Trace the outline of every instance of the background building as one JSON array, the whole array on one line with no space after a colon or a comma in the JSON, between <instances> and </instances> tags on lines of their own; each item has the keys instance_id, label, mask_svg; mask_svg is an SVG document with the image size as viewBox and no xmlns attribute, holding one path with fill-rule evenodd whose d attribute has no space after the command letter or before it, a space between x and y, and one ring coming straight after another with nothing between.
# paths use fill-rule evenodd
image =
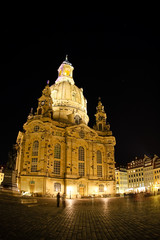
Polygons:
<instances>
[{"instance_id":1,"label":"background building","mask_svg":"<svg viewBox=\"0 0 160 240\"><path fill-rule=\"evenodd\" d=\"M116 193L120 193L121 194L125 193L128 189L128 182L127 169L123 167L119 167L115 169L115 173L116 185Z\"/></svg>"},{"instance_id":2,"label":"background building","mask_svg":"<svg viewBox=\"0 0 160 240\"><path fill-rule=\"evenodd\" d=\"M4 178L3 167L0 167L0 186L1 184L2 183Z\"/></svg>"},{"instance_id":3,"label":"background building","mask_svg":"<svg viewBox=\"0 0 160 240\"><path fill-rule=\"evenodd\" d=\"M128 189L129 191L138 192L144 191L149 192L155 192L159 190L160 188L160 158L156 155L155 154L153 158L146 156L148 155L144 155L144 157L140 159L136 158L135 159L135 160L129 163L128 164L127 172L128 174Z\"/></svg>"},{"instance_id":4,"label":"background building","mask_svg":"<svg viewBox=\"0 0 160 240\"><path fill-rule=\"evenodd\" d=\"M54 84L49 87L49 81L42 92L42 96L38 100L38 105L37 110L34 114L32 108L26 123L23 126L23 131L18 132L17 143L17 154L16 167L18 174L18 188L22 191L46 195L47 194L56 195L57 192L66 193L67 197L73 197L93 195L115 194L115 163L114 154L115 138L110 130L110 125L106 122L107 118L105 111L100 99L99 100L96 115L96 123L93 129L88 126L89 118L87 114L87 101L83 94L83 89L76 86L73 77L73 65L66 59L61 65L58 70L58 77Z\"/></svg>"},{"instance_id":5,"label":"background building","mask_svg":"<svg viewBox=\"0 0 160 240\"><path fill-rule=\"evenodd\" d=\"M143 158L144 164L144 183L145 191L146 191L150 192L154 190L153 188L154 186L154 172L153 174L154 163L153 159L150 158L145 155L144 156L144 160Z\"/></svg>"},{"instance_id":6,"label":"background building","mask_svg":"<svg viewBox=\"0 0 160 240\"><path fill-rule=\"evenodd\" d=\"M154 163L153 176L154 181L153 179L154 185L154 191L159 191L160 189L160 158L156 155L155 154L153 159Z\"/></svg>"},{"instance_id":7,"label":"background building","mask_svg":"<svg viewBox=\"0 0 160 240\"><path fill-rule=\"evenodd\" d=\"M128 187L129 189L127 190L135 192L140 192L145 190L144 185L144 176L143 171L144 163L143 159L139 159L135 158L135 161L133 161L129 163L128 162L128 167L127 171L128 175Z\"/></svg>"}]
</instances>

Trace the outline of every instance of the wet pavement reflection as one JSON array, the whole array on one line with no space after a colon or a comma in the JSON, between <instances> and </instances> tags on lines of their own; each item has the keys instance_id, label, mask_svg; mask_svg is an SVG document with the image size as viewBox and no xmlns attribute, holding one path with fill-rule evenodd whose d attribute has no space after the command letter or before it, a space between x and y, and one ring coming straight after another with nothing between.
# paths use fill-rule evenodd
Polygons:
<instances>
[{"instance_id":1,"label":"wet pavement reflection","mask_svg":"<svg viewBox=\"0 0 160 240\"><path fill-rule=\"evenodd\" d=\"M37 198L37 203L22 204L19 197L7 196L3 194L0 194L0 239L78 239L146 239L160 239L160 196L138 198L123 198L81 199L66 199L65 208L60 201L60 207L56 208L56 199Z\"/></svg>"}]
</instances>

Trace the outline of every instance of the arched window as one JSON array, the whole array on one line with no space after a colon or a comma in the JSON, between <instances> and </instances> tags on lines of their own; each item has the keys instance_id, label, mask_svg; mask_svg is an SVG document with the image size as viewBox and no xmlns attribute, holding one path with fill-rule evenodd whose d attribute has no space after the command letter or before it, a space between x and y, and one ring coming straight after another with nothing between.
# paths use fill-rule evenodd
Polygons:
<instances>
[{"instance_id":1,"label":"arched window","mask_svg":"<svg viewBox=\"0 0 160 240\"><path fill-rule=\"evenodd\" d=\"M78 159L80 162L78 164L78 168L79 174L81 177L85 175L85 162L84 164L85 156L84 149L81 145L79 148L78 155Z\"/></svg>"},{"instance_id":2,"label":"arched window","mask_svg":"<svg viewBox=\"0 0 160 240\"><path fill-rule=\"evenodd\" d=\"M99 131L102 131L102 124L100 122L99 127Z\"/></svg>"},{"instance_id":3,"label":"arched window","mask_svg":"<svg viewBox=\"0 0 160 240\"><path fill-rule=\"evenodd\" d=\"M34 141L33 143L32 152L32 156L38 156L39 142L38 141Z\"/></svg>"},{"instance_id":4,"label":"arched window","mask_svg":"<svg viewBox=\"0 0 160 240\"><path fill-rule=\"evenodd\" d=\"M98 150L97 153L97 162L98 164L102 164L102 155L100 150Z\"/></svg>"},{"instance_id":5,"label":"arched window","mask_svg":"<svg viewBox=\"0 0 160 240\"><path fill-rule=\"evenodd\" d=\"M42 108L39 108L38 111L38 115L41 115L42 113Z\"/></svg>"},{"instance_id":6,"label":"arched window","mask_svg":"<svg viewBox=\"0 0 160 240\"><path fill-rule=\"evenodd\" d=\"M81 119L79 115L76 115L75 118L75 122L76 124L80 124L80 121Z\"/></svg>"},{"instance_id":7,"label":"arched window","mask_svg":"<svg viewBox=\"0 0 160 240\"><path fill-rule=\"evenodd\" d=\"M54 148L54 158L59 159L61 159L61 145L60 144L56 144Z\"/></svg>"},{"instance_id":8,"label":"arched window","mask_svg":"<svg viewBox=\"0 0 160 240\"><path fill-rule=\"evenodd\" d=\"M61 191L61 184L59 183L54 183L54 191L59 192Z\"/></svg>"},{"instance_id":9,"label":"arched window","mask_svg":"<svg viewBox=\"0 0 160 240\"><path fill-rule=\"evenodd\" d=\"M81 145L79 148L79 161L84 161L85 160L84 149Z\"/></svg>"}]
</instances>

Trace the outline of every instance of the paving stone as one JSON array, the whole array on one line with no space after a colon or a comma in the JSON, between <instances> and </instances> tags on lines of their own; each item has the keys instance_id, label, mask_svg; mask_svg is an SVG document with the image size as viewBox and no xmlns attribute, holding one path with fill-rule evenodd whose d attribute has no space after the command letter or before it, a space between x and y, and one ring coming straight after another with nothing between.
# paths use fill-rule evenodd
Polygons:
<instances>
[{"instance_id":1,"label":"paving stone","mask_svg":"<svg viewBox=\"0 0 160 240\"><path fill-rule=\"evenodd\" d=\"M26 204L21 204L21 199L18 197L5 195L0 193L0 239L25 239L31 239L51 240L49 239L78 240L84 239L91 240L99 240L103 239L112 240L154 239L159 240L160 236L159 226L160 220L160 196L156 196L145 198L139 202L132 199L121 198L99 199L66 200L66 208L62 208L62 203L58 209L56 206L56 199L36 198L37 203L31 207L27 207Z\"/></svg>"}]
</instances>

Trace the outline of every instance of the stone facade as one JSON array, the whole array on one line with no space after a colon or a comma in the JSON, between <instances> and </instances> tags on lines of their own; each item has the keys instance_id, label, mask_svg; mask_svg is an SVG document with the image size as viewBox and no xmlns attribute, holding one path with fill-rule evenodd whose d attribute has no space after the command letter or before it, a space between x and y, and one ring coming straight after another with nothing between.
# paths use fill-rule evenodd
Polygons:
<instances>
[{"instance_id":1,"label":"stone facade","mask_svg":"<svg viewBox=\"0 0 160 240\"><path fill-rule=\"evenodd\" d=\"M26 122L23 127L23 132L19 132L17 139L17 152L16 169L18 173L18 188L22 191L33 193L38 193L44 195L55 195L59 192L66 194L68 198L83 196L113 194L115 193L115 163L114 154L115 138L110 130L110 125L106 123L107 117L100 99L98 103L96 117L96 124L93 129L88 126L89 118L87 114L87 102L83 94L83 89L79 89L75 84L73 78L73 65L66 59L61 65L58 71L58 78L53 86L49 86L49 81L42 92L42 96L38 100L38 106L37 110L34 114L32 109Z\"/></svg>"}]
</instances>

